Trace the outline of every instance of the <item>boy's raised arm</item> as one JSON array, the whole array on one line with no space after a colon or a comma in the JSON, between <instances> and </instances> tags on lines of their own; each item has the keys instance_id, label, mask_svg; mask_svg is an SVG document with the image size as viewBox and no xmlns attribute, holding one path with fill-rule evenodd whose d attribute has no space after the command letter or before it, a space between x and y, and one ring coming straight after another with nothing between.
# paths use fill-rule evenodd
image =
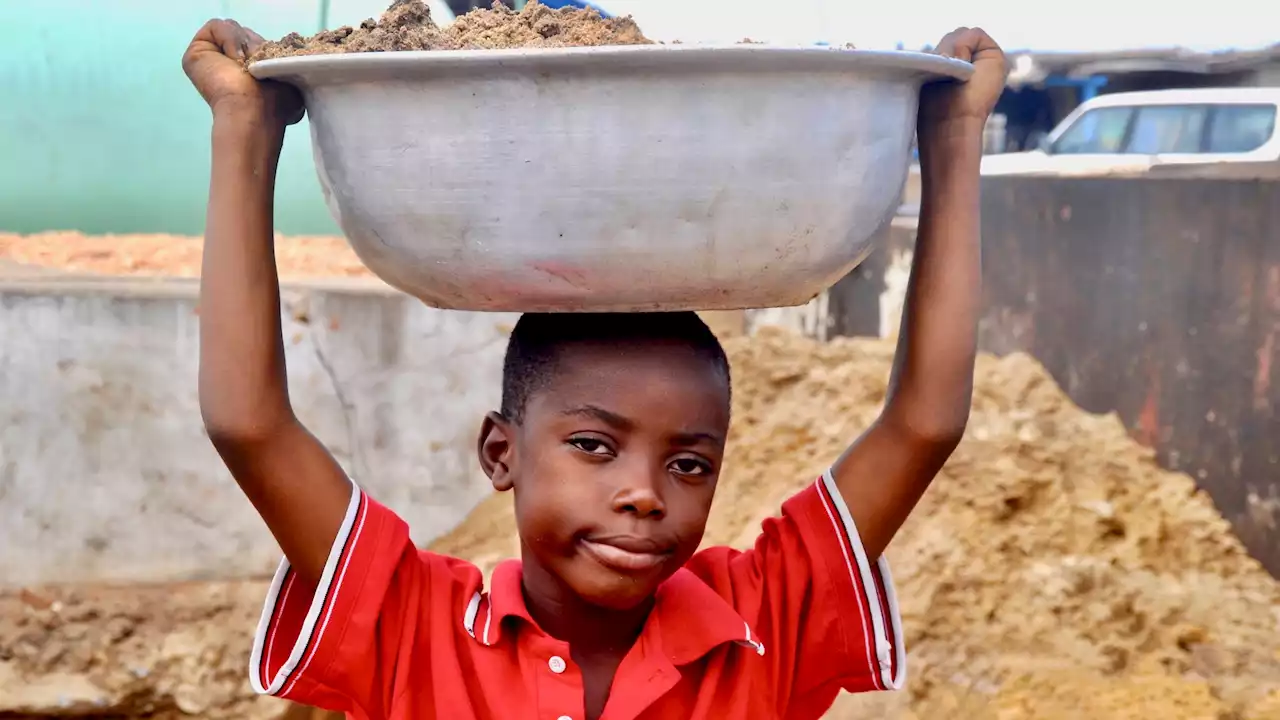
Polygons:
<instances>
[{"instance_id":1,"label":"boy's raised arm","mask_svg":"<svg viewBox=\"0 0 1280 720\"><path fill-rule=\"evenodd\" d=\"M1005 84L1005 58L999 46L981 30L962 28L946 36L937 49L938 53L973 62L976 71L969 82L927 86L922 93L918 130L922 184L920 222L895 359L885 406L878 420L850 447L832 468L836 485L852 516L867 556L879 557L961 439L969 414L982 297L979 207L979 181L983 127Z\"/></svg>"},{"instance_id":2,"label":"boy's raised arm","mask_svg":"<svg viewBox=\"0 0 1280 720\"><path fill-rule=\"evenodd\" d=\"M231 21L210 21L197 33L183 57L183 69L213 110L212 167L200 290L201 333L200 342L199 398L204 424L216 450L268 526L299 576L313 585L320 579L351 499L353 485L331 454L297 421L289 402L280 319L280 299L273 244L273 210L275 175L286 126L300 120L303 110L297 91L283 85L256 82L244 69L243 60L263 39Z\"/></svg>"}]
</instances>

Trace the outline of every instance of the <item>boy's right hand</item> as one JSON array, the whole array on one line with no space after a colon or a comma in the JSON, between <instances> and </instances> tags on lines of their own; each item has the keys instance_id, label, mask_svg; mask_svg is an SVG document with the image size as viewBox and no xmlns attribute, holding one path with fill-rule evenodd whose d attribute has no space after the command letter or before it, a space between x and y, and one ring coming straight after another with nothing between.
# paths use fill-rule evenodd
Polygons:
<instances>
[{"instance_id":1,"label":"boy's right hand","mask_svg":"<svg viewBox=\"0 0 1280 720\"><path fill-rule=\"evenodd\" d=\"M231 20L210 20L195 35L184 54L182 64L185 73L216 115L226 112L243 113L281 127L298 122L303 116L304 109L300 93L293 87L282 83L255 80L246 69L245 60L265 42L261 36Z\"/></svg>"}]
</instances>

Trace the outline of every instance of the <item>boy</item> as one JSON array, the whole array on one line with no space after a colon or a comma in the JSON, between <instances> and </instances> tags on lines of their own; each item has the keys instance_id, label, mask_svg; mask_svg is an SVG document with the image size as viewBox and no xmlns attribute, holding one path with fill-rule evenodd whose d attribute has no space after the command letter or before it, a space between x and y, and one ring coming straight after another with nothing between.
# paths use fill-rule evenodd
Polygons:
<instances>
[{"instance_id":1,"label":"boy","mask_svg":"<svg viewBox=\"0 0 1280 720\"><path fill-rule=\"evenodd\" d=\"M213 163L202 274L200 394L204 423L217 450L286 555L272 587L250 661L255 690L362 718L520 718L629 720L635 718L817 718L839 692L897 689L903 681L905 655L892 586L880 555L962 436L969 410L980 301L978 176L983 126L1003 87L1006 67L1001 49L980 29L960 29L943 38L938 51L975 63L972 80L925 88L917 127L924 183L919 234L891 387L881 416L816 483L790 499L748 553L716 547L697 553L715 488L729 423L729 368L720 345L695 314L525 315L512 334L504 367L502 410L486 416L477 446L480 462L497 490L513 490L523 558L498 567L487 590L475 566L415 549L403 521L362 492L291 411L286 385L272 242L273 178L285 128L302 117L300 96L290 87L253 81L240 63L263 39L231 21L211 21L193 38L183 68L213 110Z\"/></svg>"}]
</instances>

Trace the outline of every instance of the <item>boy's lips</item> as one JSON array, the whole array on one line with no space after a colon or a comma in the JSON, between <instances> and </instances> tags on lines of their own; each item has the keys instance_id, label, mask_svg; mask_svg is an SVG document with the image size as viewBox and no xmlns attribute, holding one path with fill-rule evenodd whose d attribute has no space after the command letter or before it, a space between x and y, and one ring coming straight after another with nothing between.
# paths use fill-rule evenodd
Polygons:
<instances>
[{"instance_id":1,"label":"boy's lips","mask_svg":"<svg viewBox=\"0 0 1280 720\"><path fill-rule=\"evenodd\" d=\"M651 540L640 538L620 536L589 539L582 539L581 544L598 562L610 568L626 571L639 571L651 569L665 562L673 554L669 548Z\"/></svg>"}]
</instances>

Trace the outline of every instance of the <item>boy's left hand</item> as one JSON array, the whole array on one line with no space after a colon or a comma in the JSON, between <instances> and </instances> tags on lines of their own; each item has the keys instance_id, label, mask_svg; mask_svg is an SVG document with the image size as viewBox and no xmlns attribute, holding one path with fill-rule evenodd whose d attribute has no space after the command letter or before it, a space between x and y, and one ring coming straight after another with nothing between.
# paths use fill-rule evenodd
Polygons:
<instances>
[{"instance_id":1,"label":"boy's left hand","mask_svg":"<svg viewBox=\"0 0 1280 720\"><path fill-rule=\"evenodd\" d=\"M1006 58L1001 48L986 32L978 28L960 28L944 36L934 51L938 54L970 62L974 65L974 74L966 82L940 82L927 84L922 90L919 118L924 129L957 121L984 124L1002 93L1007 77Z\"/></svg>"}]
</instances>

